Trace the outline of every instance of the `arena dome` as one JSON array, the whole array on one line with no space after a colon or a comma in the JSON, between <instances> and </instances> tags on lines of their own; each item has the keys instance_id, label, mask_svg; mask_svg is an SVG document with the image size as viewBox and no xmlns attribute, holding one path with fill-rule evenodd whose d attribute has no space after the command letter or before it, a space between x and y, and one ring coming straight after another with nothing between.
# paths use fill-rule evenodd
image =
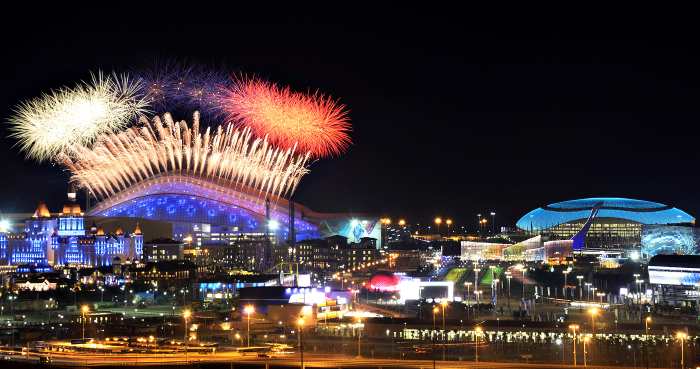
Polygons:
<instances>
[{"instance_id":1,"label":"arena dome","mask_svg":"<svg viewBox=\"0 0 700 369\"><path fill-rule=\"evenodd\" d=\"M599 197L573 200L558 202L535 209L527 213L516 223L517 227L523 230L533 231L549 229L560 224L585 221L596 204L601 204L597 219L615 222L646 224L669 224L694 223L696 219L684 211L671 206L656 202L624 198L617 198Z\"/></svg>"}]
</instances>

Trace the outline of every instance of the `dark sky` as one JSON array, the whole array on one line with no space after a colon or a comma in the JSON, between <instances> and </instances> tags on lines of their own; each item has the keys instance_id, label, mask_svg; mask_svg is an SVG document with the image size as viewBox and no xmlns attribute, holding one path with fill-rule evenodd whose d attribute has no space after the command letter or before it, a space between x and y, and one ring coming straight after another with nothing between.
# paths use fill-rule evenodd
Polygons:
<instances>
[{"instance_id":1,"label":"dark sky","mask_svg":"<svg viewBox=\"0 0 700 369\"><path fill-rule=\"evenodd\" d=\"M5 51L0 102L5 119L18 101L88 77L89 70L120 70L151 66L156 59L174 59L225 66L231 70L252 73L289 85L298 90L318 89L340 99L351 111L354 144L345 156L315 163L296 194L297 200L318 211L377 212L419 223L439 214L474 227L477 212L496 210L499 224L512 224L529 209L552 202L590 196L619 196L657 201L679 207L694 215L700 214L698 156L700 109L700 64L697 40L692 32L659 27L576 28L567 29L513 25L479 28L462 26L458 20L434 18L393 19L393 23L382 20L320 25L308 19L291 19L272 24L191 25L177 23L140 23L132 26L19 28L3 29ZM55 208L63 201L67 176L59 167L27 161L13 147L3 123L0 145L1 165L0 208L1 212L30 211L41 198Z\"/></svg>"}]
</instances>

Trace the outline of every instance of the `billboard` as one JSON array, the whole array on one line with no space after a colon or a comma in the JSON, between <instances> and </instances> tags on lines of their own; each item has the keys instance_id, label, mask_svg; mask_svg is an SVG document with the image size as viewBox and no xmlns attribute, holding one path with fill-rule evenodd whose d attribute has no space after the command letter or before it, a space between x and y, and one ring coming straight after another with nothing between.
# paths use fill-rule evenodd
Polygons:
<instances>
[{"instance_id":1,"label":"billboard","mask_svg":"<svg viewBox=\"0 0 700 369\"><path fill-rule=\"evenodd\" d=\"M655 225L644 225L642 228L641 241L641 252L649 257L661 254L669 254L692 255L698 254L698 245L700 245L700 232L698 228L687 226Z\"/></svg>"},{"instance_id":2,"label":"billboard","mask_svg":"<svg viewBox=\"0 0 700 369\"><path fill-rule=\"evenodd\" d=\"M700 269L694 268L681 268L657 266L649 266L648 270L650 283L655 284L696 287L700 281Z\"/></svg>"},{"instance_id":3,"label":"billboard","mask_svg":"<svg viewBox=\"0 0 700 369\"><path fill-rule=\"evenodd\" d=\"M352 243L359 243L362 238L369 237L377 240L377 246L381 248L381 224L378 218L341 218L337 219L325 220L320 223L319 230L323 238L337 235L344 236Z\"/></svg>"}]
</instances>

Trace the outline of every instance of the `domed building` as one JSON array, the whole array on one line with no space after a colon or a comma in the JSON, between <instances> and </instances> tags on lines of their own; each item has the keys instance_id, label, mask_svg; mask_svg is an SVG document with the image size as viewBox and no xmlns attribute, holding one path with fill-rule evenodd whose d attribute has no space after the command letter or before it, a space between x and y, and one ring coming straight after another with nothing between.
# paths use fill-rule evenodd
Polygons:
<instances>
[{"instance_id":1,"label":"domed building","mask_svg":"<svg viewBox=\"0 0 700 369\"><path fill-rule=\"evenodd\" d=\"M642 227L652 225L695 225L695 218L684 211L674 207L656 202L624 198L599 197L564 201L551 204L532 210L523 216L516 224L519 229L534 234L546 234L558 239L569 239L580 231L591 214L596 210L595 218L586 235L585 242L585 248L628 248L641 246Z\"/></svg>"}]
</instances>

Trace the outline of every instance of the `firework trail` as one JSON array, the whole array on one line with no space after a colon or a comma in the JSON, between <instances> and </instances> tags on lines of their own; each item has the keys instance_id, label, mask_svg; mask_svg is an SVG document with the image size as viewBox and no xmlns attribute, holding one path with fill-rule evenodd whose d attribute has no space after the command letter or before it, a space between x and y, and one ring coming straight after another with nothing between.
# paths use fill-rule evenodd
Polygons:
<instances>
[{"instance_id":1,"label":"firework trail","mask_svg":"<svg viewBox=\"0 0 700 369\"><path fill-rule=\"evenodd\" d=\"M226 128L219 126L213 130L208 127L203 134L200 130L199 114L195 112L192 128L184 121L175 122L167 112L162 119L156 116L153 120L141 119L142 126L131 128L123 132L102 135L91 148L78 144L72 151L61 156L61 161L72 173L71 181L103 198L108 197L144 180L163 174L184 174L218 181L223 180L258 191L261 199L271 194L278 197L292 194L302 177L308 172L307 165L310 155L297 155L294 148L280 149L273 146L265 139L254 138L249 129L237 130L231 124Z\"/></svg>"},{"instance_id":2,"label":"firework trail","mask_svg":"<svg viewBox=\"0 0 700 369\"><path fill-rule=\"evenodd\" d=\"M351 142L349 134L351 127L345 106L338 103L329 97L319 94L304 94L291 91L289 87L279 87L272 83L255 79L239 79L231 86L225 88L220 103L228 118L237 125L250 128L259 137L267 137L271 142L284 148L296 147L298 151L308 153L317 158L338 155L346 151Z\"/></svg>"},{"instance_id":3,"label":"firework trail","mask_svg":"<svg viewBox=\"0 0 700 369\"><path fill-rule=\"evenodd\" d=\"M100 72L92 75L92 82L84 82L73 88L64 88L46 93L39 97L20 104L14 109L14 115L9 119L11 136L18 140L18 145L27 157L39 161L51 160L72 146L89 144L99 135L122 129L139 115L147 112L147 103L138 97L141 86L139 82L129 80L127 76L105 76Z\"/></svg>"}]
</instances>

